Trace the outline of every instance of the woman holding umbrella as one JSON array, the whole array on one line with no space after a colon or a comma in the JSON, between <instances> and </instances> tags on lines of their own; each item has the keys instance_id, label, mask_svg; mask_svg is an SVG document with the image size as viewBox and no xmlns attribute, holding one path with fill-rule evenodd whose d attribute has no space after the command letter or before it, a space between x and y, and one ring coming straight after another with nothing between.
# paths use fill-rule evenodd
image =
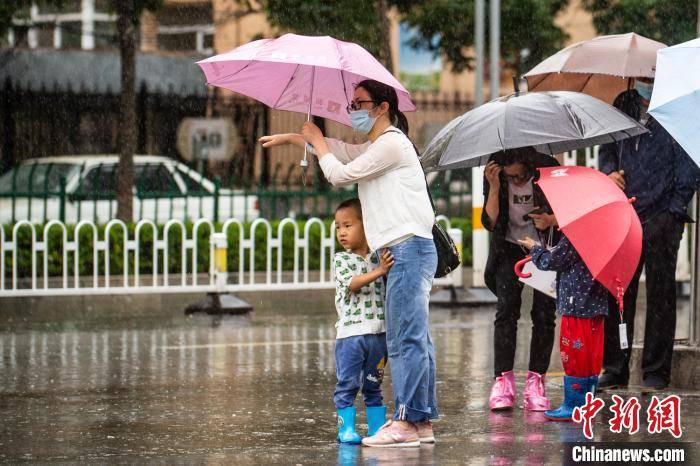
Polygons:
<instances>
[{"instance_id":1,"label":"woman holding umbrella","mask_svg":"<svg viewBox=\"0 0 700 466\"><path fill-rule=\"evenodd\" d=\"M498 298L494 326L494 383L490 394L489 405L491 410L511 409L515 402L515 380L513 371L523 286L513 272L514 265L526 256L527 252L517 242L527 237L539 238L542 244L556 244L560 236L555 230L556 221L542 193L534 184L536 168L559 165L554 158L541 154L529 148L511 149L493 155L486 166L484 184L485 208L482 213L482 222L485 228L493 232L485 272L485 283ZM550 403L545 393L544 376L548 368L554 340L555 318L555 301L551 298L535 289L531 314L533 327L530 347L529 366L523 400L524 409L543 411L550 409Z\"/></svg>"},{"instance_id":2,"label":"woman holding umbrella","mask_svg":"<svg viewBox=\"0 0 700 466\"><path fill-rule=\"evenodd\" d=\"M319 158L319 164L327 179L335 186L357 185L363 211L365 233L371 250L389 249L396 262L387 277L386 298L386 335L396 410L392 419L373 436L363 439L363 445L380 447L413 446L419 441L434 442L431 420L438 417L435 387L435 365L434 350L428 329L428 314L429 294L437 264L437 255L432 237L432 229L435 218L428 195L423 171L413 145L407 136L408 126L406 118L400 110L397 94L393 87L373 80L365 80L356 85L352 101L347 109L354 129L367 135L369 140L366 144L352 145L324 137L316 125L306 121L300 134L282 134L262 137L263 147L292 144L302 147L309 143Z\"/></svg>"}]
</instances>

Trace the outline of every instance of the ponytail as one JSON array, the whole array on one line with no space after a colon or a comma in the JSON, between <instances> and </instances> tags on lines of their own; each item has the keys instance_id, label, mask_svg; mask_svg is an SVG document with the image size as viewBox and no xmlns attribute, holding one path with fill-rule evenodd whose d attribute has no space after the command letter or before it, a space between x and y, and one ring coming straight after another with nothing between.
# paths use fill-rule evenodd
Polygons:
<instances>
[{"instance_id":1,"label":"ponytail","mask_svg":"<svg viewBox=\"0 0 700 466\"><path fill-rule=\"evenodd\" d=\"M398 103L398 97L395 89L388 85L375 80L363 80L355 86L361 87L367 91L374 101L378 104L386 101L389 105L389 115L391 124L395 126L407 136L409 132L409 126L408 121L404 113L399 110Z\"/></svg>"},{"instance_id":2,"label":"ponytail","mask_svg":"<svg viewBox=\"0 0 700 466\"><path fill-rule=\"evenodd\" d=\"M393 113L390 108L390 114L392 117L392 124L402 131L402 132L408 136L409 130L409 126L407 118L397 107Z\"/></svg>"}]
</instances>

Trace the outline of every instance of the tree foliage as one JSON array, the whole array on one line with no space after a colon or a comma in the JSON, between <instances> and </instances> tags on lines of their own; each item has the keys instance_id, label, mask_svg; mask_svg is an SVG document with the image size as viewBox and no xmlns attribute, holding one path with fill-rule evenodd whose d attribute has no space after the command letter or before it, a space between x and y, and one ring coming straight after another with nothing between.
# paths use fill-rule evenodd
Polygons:
<instances>
[{"instance_id":1,"label":"tree foliage","mask_svg":"<svg viewBox=\"0 0 700 466\"><path fill-rule=\"evenodd\" d=\"M306 35L328 35L341 40L358 43L375 55L379 55L380 49L380 31L378 25L378 18L374 5L375 1L365 0L261 0L261 4L271 25L281 30L291 31Z\"/></svg>"},{"instance_id":2,"label":"tree foliage","mask_svg":"<svg viewBox=\"0 0 700 466\"><path fill-rule=\"evenodd\" d=\"M474 68L473 50L475 35L475 0L435 0L428 2L417 0L394 0L393 2L408 24L418 33L410 45L430 51L445 58L452 66L455 71ZM569 0L501 0L501 51L502 59L506 67L522 73L563 47L568 35L554 23L555 16L568 5ZM485 46L488 51L489 18L489 7L486 1L486 37Z\"/></svg>"},{"instance_id":3,"label":"tree foliage","mask_svg":"<svg viewBox=\"0 0 700 466\"><path fill-rule=\"evenodd\" d=\"M386 44L379 27L377 9L381 2L373 0L338 0L331 2L324 0L260 0L260 4L270 23L277 28L309 35L330 35L337 38L358 43L377 56L382 57L381 46ZM456 71L472 68L474 56L470 48L474 43L474 0L388 0L387 5L396 7L403 21L416 29L417 34L409 45L415 48L427 50L445 58ZM502 36L501 51L506 66L521 72L562 48L568 36L554 24L554 16L569 4L569 0L502 0L501 32ZM243 7L252 5L248 0L238 0ZM488 20L485 28L488 34Z\"/></svg>"},{"instance_id":4,"label":"tree foliage","mask_svg":"<svg viewBox=\"0 0 700 466\"><path fill-rule=\"evenodd\" d=\"M698 16L698 0L584 0L584 6L593 16L593 20L596 30L602 34L613 34L635 32L649 38L672 45L690 40L696 37Z\"/></svg>"}]
</instances>

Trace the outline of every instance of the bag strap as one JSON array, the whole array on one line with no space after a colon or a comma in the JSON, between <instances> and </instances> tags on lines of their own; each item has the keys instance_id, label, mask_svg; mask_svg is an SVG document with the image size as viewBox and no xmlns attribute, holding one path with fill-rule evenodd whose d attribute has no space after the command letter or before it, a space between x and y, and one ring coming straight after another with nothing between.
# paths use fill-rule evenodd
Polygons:
<instances>
[{"instance_id":1,"label":"bag strap","mask_svg":"<svg viewBox=\"0 0 700 466\"><path fill-rule=\"evenodd\" d=\"M436 217L438 215L436 206L432 197L432 195L427 181L427 177L424 172L424 178L426 186L426 190L428 195L433 212ZM413 147L417 157L420 158L420 155L418 150L414 143L402 131L398 130L391 129L382 133L380 136L390 133L396 133L403 134L408 138L411 143Z\"/></svg>"}]
</instances>

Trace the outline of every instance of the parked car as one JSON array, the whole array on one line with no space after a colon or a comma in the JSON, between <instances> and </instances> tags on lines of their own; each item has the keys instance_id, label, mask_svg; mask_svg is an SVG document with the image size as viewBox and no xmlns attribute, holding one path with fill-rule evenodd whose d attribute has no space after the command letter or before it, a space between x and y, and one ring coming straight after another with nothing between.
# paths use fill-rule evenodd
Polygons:
<instances>
[{"instance_id":1,"label":"parked car","mask_svg":"<svg viewBox=\"0 0 700 466\"><path fill-rule=\"evenodd\" d=\"M29 159L0 177L0 224L25 219L36 222L62 218L69 223L85 220L104 222L116 217L116 188L118 156L110 155L82 155L78 156L63 156ZM172 219L191 220L202 218L213 219L217 208L220 222L232 217L242 220L251 220L257 218L259 214L257 197L238 190L218 189L218 207L215 201L215 183L205 178L185 165L169 157L136 155L134 159L135 170L133 220L146 219L162 222Z\"/></svg>"}]
</instances>

